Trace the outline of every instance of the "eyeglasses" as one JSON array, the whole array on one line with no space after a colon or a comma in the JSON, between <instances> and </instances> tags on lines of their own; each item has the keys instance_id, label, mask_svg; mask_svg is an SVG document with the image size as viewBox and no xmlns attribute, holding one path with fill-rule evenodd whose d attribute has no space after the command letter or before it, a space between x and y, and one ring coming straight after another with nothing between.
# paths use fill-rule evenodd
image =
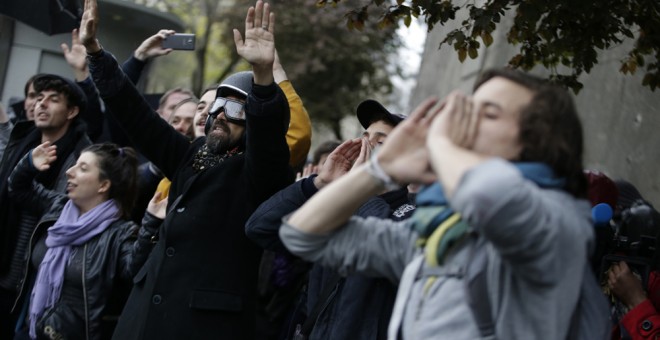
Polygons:
<instances>
[{"instance_id":1,"label":"eyeglasses","mask_svg":"<svg viewBox=\"0 0 660 340\"><path fill-rule=\"evenodd\" d=\"M209 111L209 116L216 119L219 114L222 110L225 114L226 118L231 121L245 121L244 103L239 101L227 98L221 97L217 97L213 103L212 107Z\"/></svg>"}]
</instances>

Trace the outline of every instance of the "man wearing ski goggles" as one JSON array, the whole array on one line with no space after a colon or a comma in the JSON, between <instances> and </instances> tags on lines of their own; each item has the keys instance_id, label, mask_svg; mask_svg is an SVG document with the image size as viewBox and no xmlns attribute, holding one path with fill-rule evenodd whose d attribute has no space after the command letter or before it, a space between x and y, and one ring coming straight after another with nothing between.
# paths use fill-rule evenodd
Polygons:
<instances>
[{"instance_id":1,"label":"man wearing ski goggles","mask_svg":"<svg viewBox=\"0 0 660 340\"><path fill-rule=\"evenodd\" d=\"M245 119L244 102L240 101L236 99L221 97L216 97L216 98L209 112L209 119L216 119L220 112L224 112L226 119L231 122L237 124L245 124Z\"/></svg>"}]
</instances>

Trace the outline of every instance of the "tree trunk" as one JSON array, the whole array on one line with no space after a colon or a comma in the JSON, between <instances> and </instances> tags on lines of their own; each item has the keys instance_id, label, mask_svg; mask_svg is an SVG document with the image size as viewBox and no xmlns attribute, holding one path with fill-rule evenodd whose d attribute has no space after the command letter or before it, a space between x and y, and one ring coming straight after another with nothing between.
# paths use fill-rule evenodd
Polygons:
<instances>
[{"instance_id":1,"label":"tree trunk","mask_svg":"<svg viewBox=\"0 0 660 340\"><path fill-rule=\"evenodd\" d=\"M337 140L342 141L344 140L342 135L341 128L341 120L337 119L338 120L333 120L329 122L330 124L329 123L332 132L333 132Z\"/></svg>"},{"instance_id":2,"label":"tree trunk","mask_svg":"<svg viewBox=\"0 0 660 340\"><path fill-rule=\"evenodd\" d=\"M208 47L209 38L211 33L211 29L213 24L213 20L206 20L204 32L202 37L197 41L198 43L195 50L195 58L197 65L197 67L193 73L192 80L192 89L194 93L199 95L205 86L204 82L204 78L206 66L206 55Z\"/></svg>"},{"instance_id":3,"label":"tree trunk","mask_svg":"<svg viewBox=\"0 0 660 340\"><path fill-rule=\"evenodd\" d=\"M231 55L231 59L229 63L220 74L216 80L216 83L220 83L231 73L235 66L241 59L241 57L236 53L232 53Z\"/></svg>"}]
</instances>

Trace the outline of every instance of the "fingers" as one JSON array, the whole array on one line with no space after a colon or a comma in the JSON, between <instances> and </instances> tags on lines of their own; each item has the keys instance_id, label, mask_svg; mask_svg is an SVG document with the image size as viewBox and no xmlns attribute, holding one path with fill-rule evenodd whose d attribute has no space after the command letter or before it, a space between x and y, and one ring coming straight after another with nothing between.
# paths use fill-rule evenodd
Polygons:
<instances>
[{"instance_id":1,"label":"fingers","mask_svg":"<svg viewBox=\"0 0 660 340\"><path fill-rule=\"evenodd\" d=\"M253 28L261 28L267 30L269 29L270 9L270 5L267 3L262 2L264 1L258 0L255 6L254 24Z\"/></svg>"},{"instance_id":2,"label":"fingers","mask_svg":"<svg viewBox=\"0 0 660 340\"><path fill-rule=\"evenodd\" d=\"M157 36L163 39L165 39L167 36L172 35L176 33L176 31L168 29L162 29L154 36Z\"/></svg>"},{"instance_id":3,"label":"fingers","mask_svg":"<svg viewBox=\"0 0 660 340\"><path fill-rule=\"evenodd\" d=\"M621 273L631 272L629 267L625 261L622 261L618 263Z\"/></svg>"},{"instance_id":4,"label":"fingers","mask_svg":"<svg viewBox=\"0 0 660 340\"><path fill-rule=\"evenodd\" d=\"M422 119L420 123L420 125L425 126L430 126L433 121L437 116L445 107L447 103L447 99L446 98L441 101L440 100L436 100L435 104L430 108L426 114Z\"/></svg>"},{"instance_id":5,"label":"fingers","mask_svg":"<svg viewBox=\"0 0 660 340\"><path fill-rule=\"evenodd\" d=\"M460 93L456 93L453 97L453 109L449 112L449 116L450 128L449 130L452 141L457 145L464 146L465 143L464 138L465 133L463 124L465 119L463 115L466 106L465 97Z\"/></svg>"},{"instance_id":6,"label":"fingers","mask_svg":"<svg viewBox=\"0 0 660 340\"><path fill-rule=\"evenodd\" d=\"M363 147L362 140L359 138L355 138L357 139L350 140L351 142L348 146L345 151L344 156L347 159L352 162L356 160L362 152L362 145Z\"/></svg>"},{"instance_id":7,"label":"fingers","mask_svg":"<svg viewBox=\"0 0 660 340\"><path fill-rule=\"evenodd\" d=\"M50 146L51 144L51 142L49 141L45 141L45 142L37 146L35 149L44 149L44 150ZM53 145L53 146L57 147L54 145Z\"/></svg>"},{"instance_id":8,"label":"fingers","mask_svg":"<svg viewBox=\"0 0 660 340\"><path fill-rule=\"evenodd\" d=\"M248 10L246 17L245 25L245 29L246 31L255 27L255 7L251 6ZM257 5L258 7L260 0L259 2L258 0Z\"/></svg>"},{"instance_id":9,"label":"fingers","mask_svg":"<svg viewBox=\"0 0 660 340\"><path fill-rule=\"evenodd\" d=\"M407 120L414 122L418 122L422 120L430 109L436 104L438 100L436 96L431 96L426 99L414 109L414 110L409 116Z\"/></svg>"},{"instance_id":10,"label":"fingers","mask_svg":"<svg viewBox=\"0 0 660 340\"><path fill-rule=\"evenodd\" d=\"M254 7L250 7L247 14L245 23L245 27L246 31L250 29L257 28L263 29L268 31L274 33L275 14L270 10L270 4L265 3L261 0L259 0Z\"/></svg>"},{"instance_id":11,"label":"fingers","mask_svg":"<svg viewBox=\"0 0 660 340\"><path fill-rule=\"evenodd\" d=\"M79 33L77 28L75 29L73 29L72 33L71 42L72 46L81 44L80 41Z\"/></svg>"},{"instance_id":12,"label":"fingers","mask_svg":"<svg viewBox=\"0 0 660 340\"><path fill-rule=\"evenodd\" d=\"M479 111L471 98L467 98L469 104L466 112L464 113L468 116L469 120L467 127L467 131L466 136L467 140L466 144L471 150L474 146L478 132L478 129L480 122L481 117L480 110Z\"/></svg>"},{"instance_id":13,"label":"fingers","mask_svg":"<svg viewBox=\"0 0 660 340\"><path fill-rule=\"evenodd\" d=\"M274 34L275 26L275 13L273 12L271 12L269 16L269 20L268 31L272 34Z\"/></svg>"},{"instance_id":14,"label":"fingers","mask_svg":"<svg viewBox=\"0 0 660 340\"><path fill-rule=\"evenodd\" d=\"M235 45L237 49L238 50L243 47L244 43L243 39L239 30L235 29L233 29L233 32Z\"/></svg>"},{"instance_id":15,"label":"fingers","mask_svg":"<svg viewBox=\"0 0 660 340\"><path fill-rule=\"evenodd\" d=\"M151 202L155 204L161 200L162 193L160 191L156 191L154 195L151 200Z\"/></svg>"},{"instance_id":16,"label":"fingers","mask_svg":"<svg viewBox=\"0 0 660 340\"><path fill-rule=\"evenodd\" d=\"M95 35L94 26L95 24L94 20L96 19L90 19L85 24L85 28L87 33L88 31L88 34L92 34Z\"/></svg>"},{"instance_id":17,"label":"fingers","mask_svg":"<svg viewBox=\"0 0 660 340\"><path fill-rule=\"evenodd\" d=\"M60 46L65 56L69 54L70 52L70 50L67 44L66 43L62 43Z\"/></svg>"},{"instance_id":18,"label":"fingers","mask_svg":"<svg viewBox=\"0 0 660 340\"><path fill-rule=\"evenodd\" d=\"M341 154L345 153L356 146L356 145L360 145L360 138L355 138L357 139L353 139L347 140L342 143L336 148L331 153L328 157L332 155Z\"/></svg>"},{"instance_id":19,"label":"fingers","mask_svg":"<svg viewBox=\"0 0 660 340\"><path fill-rule=\"evenodd\" d=\"M363 160L367 157L367 154L370 147L367 139L363 137L362 139L361 137L361 143L360 152L358 156L358 159Z\"/></svg>"}]
</instances>

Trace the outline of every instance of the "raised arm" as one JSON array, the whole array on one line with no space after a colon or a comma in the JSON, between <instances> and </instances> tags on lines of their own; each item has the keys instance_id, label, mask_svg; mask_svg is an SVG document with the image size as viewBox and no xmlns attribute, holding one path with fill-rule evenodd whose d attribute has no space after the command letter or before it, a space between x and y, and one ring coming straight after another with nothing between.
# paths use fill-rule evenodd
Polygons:
<instances>
[{"instance_id":1,"label":"raised arm","mask_svg":"<svg viewBox=\"0 0 660 340\"><path fill-rule=\"evenodd\" d=\"M48 170L56 158L56 147L49 142L45 142L29 152L21 159L12 172L8 179L8 185L9 197L20 205L40 215L53 205L56 200L67 200L66 194L64 194L47 189L42 185L33 180L39 172Z\"/></svg>"},{"instance_id":2,"label":"raised arm","mask_svg":"<svg viewBox=\"0 0 660 340\"><path fill-rule=\"evenodd\" d=\"M302 164L305 160L310 149L312 132L310 119L307 110L306 110L300 97L295 90L284 69L280 62L277 51L275 51L275 59L273 69L274 80L283 91L287 99L290 110L290 123L287 132L286 137L290 152L290 158L289 163L292 168Z\"/></svg>"},{"instance_id":3,"label":"raised arm","mask_svg":"<svg viewBox=\"0 0 660 340\"><path fill-rule=\"evenodd\" d=\"M355 160L360 149L359 139L346 141L336 148L328 157L318 175L305 178L290 185L269 198L252 214L246 225L246 236L265 249L279 251L285 250L278 236L278 232L282 223L282 218L299 208L320 189L334 180L349 172L351 163Z\"/></svg>"},{"instance_id":4,"label":"raised arm","mask_svg":"<svg viewBox=\"0 0 660 340\"><path fill-rule=\"evenodd\" d=\"M154 112L119 67L116 60L108 53L102 50L96 36L99 15L96 0L85 0L85 10L81 22L80 39L88 54L89 65L93 80L109 109L137 148L167 176L172 177L189 147L189 143L186 137L177 132ZM145 133L147 128L149 133Z\"/></svg>"},{"instance_id":5,"label":"raised arm","mask_svg":"<svg viewBox=\"0 0 660 340\"><path fill-rule=\"evenodd\" d=\"M78 29L73 29L71 37L71 48L66 43L62 43L61 47L66 60L69 65L73 70L76 83L83 89L87 99L86 108L80 113L87 126L87 134L92 141L96 141L101 135L103 131L103 126L104 116L99 95L90 76L86 55L85 47L81 43L79 38Z\"/></svg>"},{"instance_id":6,"label":"raised arm","mask_svg":"<svg viewBox=\"0 0 660 340\"><path fill-rule=\"evenodd\" d=\"M425 115L435 105L435 100L427 100L418 107L413 114L394 129L377 154L371 161L351 171L346 175L333 182L307 202L304 206L291 216L289 223L294 227L304 232L312 234L324 234L332 231L344 225L359 207L371 197L380 193L387 187L392 191L394 183L388 183L383 176L383 169L387 167L391 171L390 175L397 183L428 183L436 179L434 175L430 170L425 145L426 132L431 121Z\"/></svg>"},{"instance_id":7,"label":"raised arm","mask_svg":"<svg viewBox=\"0 0 660 340\"><path fill-rule=\"evenodd\" d=\"M252 65L253 75L253 87L248 96L245 108L246 116L246 165L245 170L249 188L249 195L252 209L256 209L259 204L292 181L293 177L288 166L289 152L286 142L286 133L289 123L289 107L282 91L274 82L273 71L274 53L275 49L274 40L275 14L270 12L270 5L259 0L254 7L250 7L247 14L245 24L245 39L238 30L234 28L234 38L238 54Z\"/></svg>"},{"instance_id":8,"label":"raised arm","mask_svg":"<svg viewBox=\"0 0 660 340\"><path fill-rule=\"evenodd\" d=\"M137 231L137 237L128 237L123 240L121 246L121 255L120 260L122 276L127 279L133 278L143 266L152 250L155 243L152 239L157 234L159 229L166 214L166 209L167 199L161 199L161 193L157 192L150 201L140 227ZM136 226L132 228L131 236L135 235Z\"/></svg>"},{"instance_id":9,"label":"raised arm","mask_svg":"<svg viewBox=\"0 0 660 340\"><path fill-rule=\"evenodd\" d=\"M162 42L166 37L175 33L173 30L161 29L159 32L151 36L143 41L134 52L122 65L122 70L133 83L133 84L137 84L145 66L150 59L171 53L172 49L166 49L162 48Z\"/></svg>"}]
</instances>

